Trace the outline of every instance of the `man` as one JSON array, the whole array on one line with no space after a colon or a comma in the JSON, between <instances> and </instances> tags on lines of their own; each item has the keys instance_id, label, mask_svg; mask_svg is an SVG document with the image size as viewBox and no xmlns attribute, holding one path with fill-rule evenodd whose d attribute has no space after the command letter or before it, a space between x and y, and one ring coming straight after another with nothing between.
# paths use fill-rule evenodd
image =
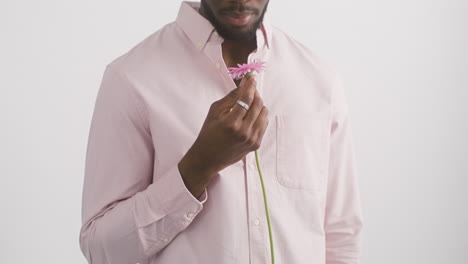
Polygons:
<instances>
[{"instance_id":1,"label":"man","mask_svg":"<svg viewBox=\"0 0 468 264\"><path fill-rule=\"evenodd\" d=\"M269 236L261 184L254 149L258 152L269 207L275 263L351 264L360 262L360 239L363 226L351 134L350 119L343 88L336 73L307 48L268 22L265 16L269 0L236 1L220 0L206 0L199 2L182 2L175 21L166 25L107 66L97 97L87 147L80 246L89 263L204 263L272 263ZM266 63L266 71L234 82L226 68L253 61Z\"/></svg>"}]
</instances>

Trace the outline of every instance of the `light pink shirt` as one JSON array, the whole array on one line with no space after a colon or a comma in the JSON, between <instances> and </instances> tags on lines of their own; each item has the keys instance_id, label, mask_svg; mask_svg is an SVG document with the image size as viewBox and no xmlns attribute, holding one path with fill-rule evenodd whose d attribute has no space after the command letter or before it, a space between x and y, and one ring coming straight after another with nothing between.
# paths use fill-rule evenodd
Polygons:
<instances>
[{"instance_id":1,"label":"light pink shirt","mask_svg":"<svg viewBox=\"0 0 468 264\"><path fill-rule=\"evenodd\" d=\"M220 171L198 199L191 194L184 184L177 165L197 137L211 104L223 97L237 86L228 74L222 55L222 39L207 20L197 12L199 2L182 2L176 19L145 39L129 51L107 65L95 104L87 147L82 207L82 225L79 240L82 251L89 263L214 264L245 263L264 264L271 263L267 223L260 180L255 161L255 155L252 151L242 160ZM257 49L248 56L248 63L257 60L266 61L266 72L257 75L257 88L269 112L269 124L258 152L267 195L277 264L352 264L360 262L360 241L363 223L352 141L350 118L343 88L336 72L306 47L269 23L267 15L261 28L257 30Z\"/></svg>"}]
</instances>

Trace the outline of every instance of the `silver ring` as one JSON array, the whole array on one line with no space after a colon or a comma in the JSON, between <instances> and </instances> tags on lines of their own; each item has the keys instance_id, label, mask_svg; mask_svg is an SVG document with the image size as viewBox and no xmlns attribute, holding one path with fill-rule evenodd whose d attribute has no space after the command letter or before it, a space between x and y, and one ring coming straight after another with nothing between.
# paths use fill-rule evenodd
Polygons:
<instances>
[{"instance_id":1,"label":"silver ring","mask_svg":"<svg viewBox=\"0 0 468 264\"><path fill-rule=\"evenodd\" d=\"M236 103L237 103L247 110L248 112L249 108L249 105L244 102L240 100L237 100Z\"/></svg>"}]
</instances>

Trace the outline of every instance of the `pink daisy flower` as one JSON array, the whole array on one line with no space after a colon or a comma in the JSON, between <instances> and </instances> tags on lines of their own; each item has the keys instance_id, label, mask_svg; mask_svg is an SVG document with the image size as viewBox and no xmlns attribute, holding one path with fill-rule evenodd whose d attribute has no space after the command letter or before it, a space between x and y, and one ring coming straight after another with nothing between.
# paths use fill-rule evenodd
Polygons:
<instances>
[{"instance_id":1,"label":"pink daisy flower","mask_svg":"<svg viewBox=\"0 0 468 264\"><path fill-rule=\"evenodd\" d=\"M265 70L265 62L252 62L254 63L246 64L237 64L238 67L232 67L228 68L229 73L233 79L237 80L249 75L254 74L252 73L257 72L259 73Z\"/></svg>"}]
</instances>

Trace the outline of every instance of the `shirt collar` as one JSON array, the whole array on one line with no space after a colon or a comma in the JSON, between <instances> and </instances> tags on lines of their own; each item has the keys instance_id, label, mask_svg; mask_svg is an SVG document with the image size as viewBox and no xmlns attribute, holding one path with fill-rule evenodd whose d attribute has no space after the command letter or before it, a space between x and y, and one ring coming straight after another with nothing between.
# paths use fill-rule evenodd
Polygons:
<instances>
[{"instance_id":1,"label":"shirt collar","mask_svg":"<svg viewBox=\"0 0 468 264\"><path fill-rule=\"evenodd\" d=\"M200 2L188 1L183 1L180 6L178 14L175 22L179 25L189 38L194 45L200 50L205 46L211 35L215 30L213 25L204 17L198 13L198 9L200 6ZM261 25L257 31L257 44L260 43L258 38L259 34L263 34L263 40L267 40L265 42L266 47L270 49L271 47L271 35L272 29L266 12L263 21Z\"/></svg>"}]
</instances>

